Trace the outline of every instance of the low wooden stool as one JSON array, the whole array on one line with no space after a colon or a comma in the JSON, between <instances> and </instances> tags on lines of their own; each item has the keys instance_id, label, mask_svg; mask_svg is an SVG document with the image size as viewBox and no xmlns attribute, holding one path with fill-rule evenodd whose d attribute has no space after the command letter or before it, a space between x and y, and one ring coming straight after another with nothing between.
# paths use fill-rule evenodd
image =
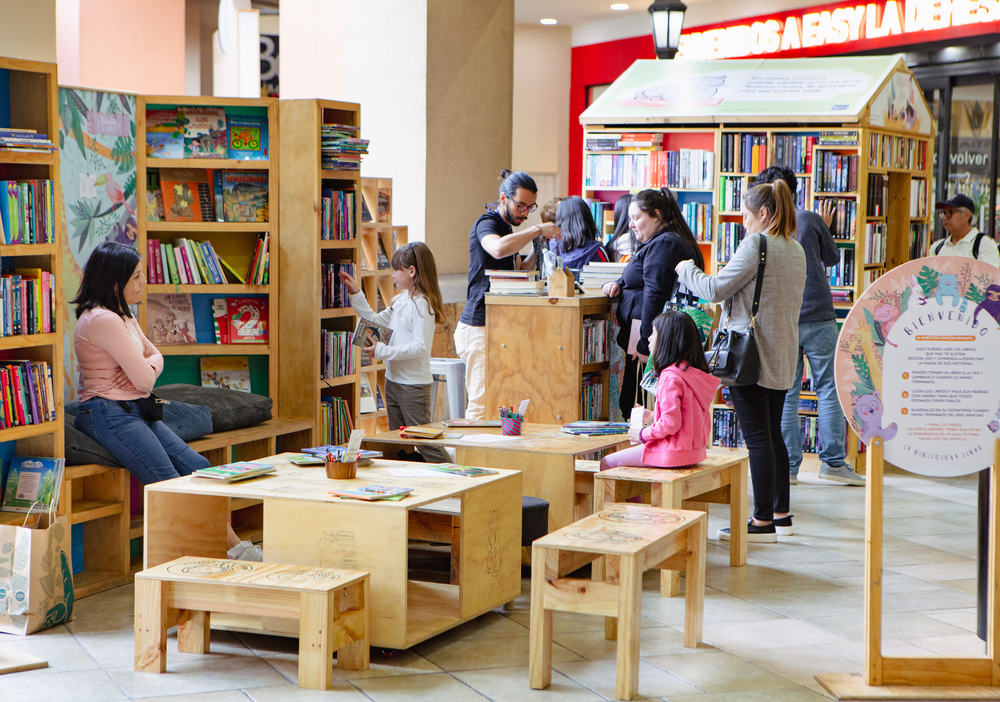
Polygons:
<instances>
[{"instance_id":1,"label":"low wooden stool","mask_svg":"<svg viewBox=\"0 0 1000 702\"><path fill-rule=\"evenodd\" d=\"M621 467L595 473L595 512L605 505L626 501L630 498L652 492L651 504L669 509L688 509L705 511L705 503L730 504L730 565L737 568L746 565L747 554L746 525L747 518L748 452L725 449L709 449L706 459L695 466L684 468ZM664 569L661 573L661 596L675 596L680 593L679 572Z\"/></svg>"},{"instance_id":2,"label":"low wooden stool","mask_svg":"<svg viewBox=\"0 0 1000 702\"><path fill-rule=\"evenodd\" d=\"M298 687L321 690L331 689L333 676L332 659L336 651L339 669L367 670L369 666L369 573L363 572L259 562L183 557L135 574L135 671L166 673L166 637L172 612L176 610L179 651L204 654L209 652L211 612L252 614L300 620Z\"/></svg>"},{"instance_id":3,"label":"low wooden stool","mask_svg":"<svg viewBox=\"0 0 1000 702\"><path fill-rule=\"evenodd\" d=\"M529 684L532 689L543 689L551 683L552 611L567 611L616 618L621 631L618 637L616 699L632 699L637 695L641 620L642 574L652 567L686 571L684 647L696 648L702 637L707 517L704 512L665 509L637 504L615 504L535 541L532 548ZM594 569L607 576L602 579L586 580L557 577L559 572L571 572L596 559Z\"/></svg>"}]
</instances>

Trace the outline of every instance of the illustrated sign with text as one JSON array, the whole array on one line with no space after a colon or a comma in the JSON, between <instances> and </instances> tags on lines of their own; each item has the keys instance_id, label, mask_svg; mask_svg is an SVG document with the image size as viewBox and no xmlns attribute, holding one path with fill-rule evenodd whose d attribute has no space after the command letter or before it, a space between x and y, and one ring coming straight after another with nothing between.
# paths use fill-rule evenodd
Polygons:
<instances>
[{"instance_id":1,"label":"illustrated sign with text","mask_svg":"<svg viewBox=\"0 0 1000 702\"><path fill-rule=\"evenodd\" d=\"M850 425L866 445L876 436L883 438L884 460L908 471L936 477L960 476L981 470L992 464L994 443L1000 436L1000 376L994 368L1000 354L1000 269L973 259L961 257L936 257L914 260L889 271L870 286L853 307L842 328L835 357L838 395Z\"/></svg>"}]
</instances>

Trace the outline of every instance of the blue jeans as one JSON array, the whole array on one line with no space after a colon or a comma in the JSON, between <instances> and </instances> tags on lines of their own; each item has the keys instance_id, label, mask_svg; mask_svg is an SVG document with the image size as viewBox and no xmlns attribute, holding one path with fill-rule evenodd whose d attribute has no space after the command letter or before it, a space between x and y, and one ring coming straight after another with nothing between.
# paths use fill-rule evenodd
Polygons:
<instances>
[{"instance_id":1,"label":"blue jeans","mask_svg":"<svg viewBox=\"0 0 1000 702\"><path fill-rule=\"evenodd\" d=\"M80 404L74 423L76 428L102 445L131 473L145 485L186 475L210 465L209 461L192 449L161 421L149 422L140 407L133 402L123 402L131 411L127 411L118 402L100 397L94 397Z\"/></svg>"},{"instance_id":2,"label":"blue jeans","mask_svg":"<svg viewBox=\"0 0 1000 702\"><path fill-rule=\"evenodd\" d=\"M834 357L839 333L836 320L825 322L811 323L799 322L799 355L795 384L786 393L782 418L782 434L788 451L790 475L797 476L802 460L802 446L798 407L800 383L803 372L803 353L809 362L813 386L818 402L818 439L820 460L832 467L845 465L845 418L837 394L835 380Z\"/></svg>"}]
</instances>

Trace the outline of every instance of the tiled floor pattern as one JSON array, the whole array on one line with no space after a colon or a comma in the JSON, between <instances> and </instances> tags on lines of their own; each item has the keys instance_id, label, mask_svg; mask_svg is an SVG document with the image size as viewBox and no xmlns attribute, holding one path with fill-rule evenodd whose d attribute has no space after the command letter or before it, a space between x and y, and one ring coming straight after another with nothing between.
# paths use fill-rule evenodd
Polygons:
<instances>
[{"instance_id":1,"label":"tiled floor pattern","mask_svg":"<svg viewBox=\"0 0 1000 702\"><path fill-rule=\"evenodd\" d=\"M555 613L552 687L534 692L527 685L529 606L527 579L512 611L498 610L406 651L395 651L391 657L374 648L370 671L338 673L332 692L298 690L296 640L213 631L211 655L178 654L174 633L170 633L167 675L133 673L133 598L131 585L81 600L72 623L25 638L0 635L0 641L50 660L49 669L0 676L0 700L18 701L44 698L91 702L132 699L207 702L322 700L394 702L398 700L583 702L614 698L615 645L603 639L601 618ZM791 490L796 536L779 538L779 544L753 544L746 568L730 569L725 544L710 542L705 605L705 642L697 651L682 646L683 598L660 599L655 570L645 575L639 692L642 698L702 702L792 702L826 699L813 677L818 672L861 672L865 490L804 478ZM884 651L886 655L983 654L984 645L975 635L976 476L936 481L894 471L887 476L885 494ZM725 508L713 507L709 535L728 522Z\"/></svg>"}]
</instances>

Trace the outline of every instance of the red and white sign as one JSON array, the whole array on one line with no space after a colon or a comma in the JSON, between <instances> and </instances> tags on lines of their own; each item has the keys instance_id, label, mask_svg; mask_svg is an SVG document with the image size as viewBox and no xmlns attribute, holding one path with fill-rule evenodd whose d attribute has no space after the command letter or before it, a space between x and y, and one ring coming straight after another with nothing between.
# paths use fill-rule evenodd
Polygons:
<instances>
[{"instance_id":1,"label":"red and white sign","mask_svg":"<svg viewBox=\"0 0 1000 702\"><path fill-rule=\"evenodd\" d=\"M883 2L860 4L831 4L700 27L682 34L677 59L706 60L755 57L791 58L837 54L879 48L887 48L973 36L1000 33L1000 0L887 0Z\"/></svg>"}]
</instances>

